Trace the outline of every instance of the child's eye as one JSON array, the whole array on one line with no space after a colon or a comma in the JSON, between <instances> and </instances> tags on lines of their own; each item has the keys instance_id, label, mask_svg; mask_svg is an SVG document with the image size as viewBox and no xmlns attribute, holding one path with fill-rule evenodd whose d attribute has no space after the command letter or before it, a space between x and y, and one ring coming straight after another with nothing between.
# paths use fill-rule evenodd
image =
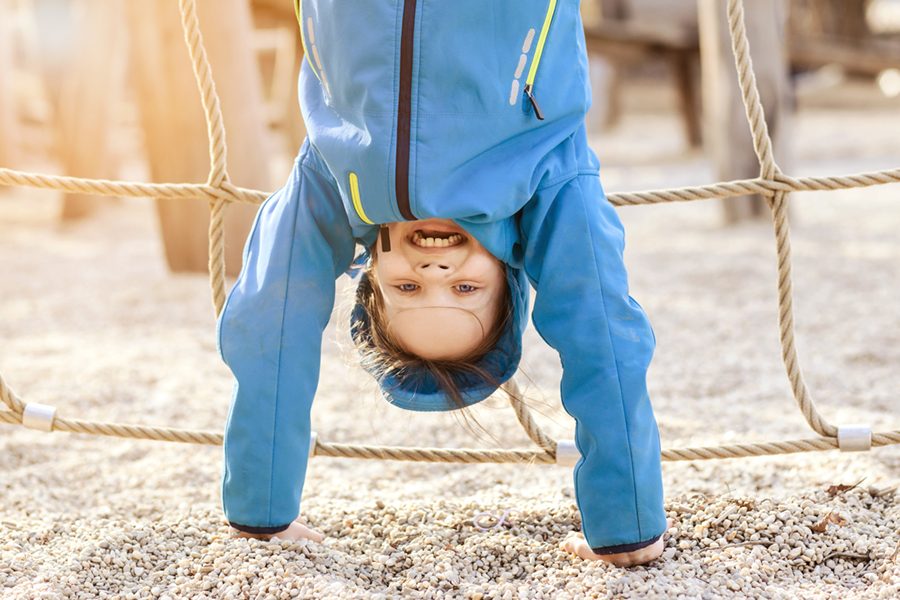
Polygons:
<instances>
[{"instance_id":1,"label":"child's eye","mask_svg":"<svg viewBox=\"0 0 900 600\"><path fill-rule=\"evenodd\" d=\"M408 293L414 291L418 288L418 284L408 283L404 283L396 286L400 291Z\"/></svg>"},{"instance_id":2,"label":"child's eye","mask_svg":"<svg viewBox=\"0 0 900 600\"><path fill-rule=\"evenodd\" d=\"M477 290L478 288L473 286L469 284L460 284L456 286L459 292L466 294L471 293Z\"/></svg>"}]
</instances>

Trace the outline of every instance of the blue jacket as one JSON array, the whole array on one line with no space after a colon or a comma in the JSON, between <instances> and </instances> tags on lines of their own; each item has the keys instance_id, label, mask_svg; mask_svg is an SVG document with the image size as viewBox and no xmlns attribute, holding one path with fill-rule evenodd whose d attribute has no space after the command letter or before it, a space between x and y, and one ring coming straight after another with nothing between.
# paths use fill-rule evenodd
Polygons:
<instances>
[{"instance_id":1,"label":"blue jacket","mask_svg":"<svg viewBox=\"0 0 900 600\"><path fill-rule=\"evenodd\" d=\"M243 268L218 321L219 351L237 379L225 431L222 503L229 523L247 532L272 533L283 530L298 516L311 435L310 410L318 383L322 335L334 306L335 280L352 268L356 245L371 248L381 223L434 217L452 219L506 265L514 304L514 318L487 364L501 382L511 378L518 365L529 306L529 287L536 291L532 320L540 336L559 353L563 371L560 391L563 407L576 420L575 443L582 456L574 468L574 487L586 540L597 553L623 552L651 544L665 531L659 436L645 381L656 340L646 313L629 294L623 258L625 230L599 184L599 161L588 145L583 121L591 98L579 0L359 0L302 0L297 7L306 58L299 79L300 105L308 133L286 184L262 204L245 246ZM431 381L398 382L384 396L395 405L409 410L450 410L455 407ZM468 405L481 400L494 389L473 383L466 396Z\"/></svg>"}]
</instances>

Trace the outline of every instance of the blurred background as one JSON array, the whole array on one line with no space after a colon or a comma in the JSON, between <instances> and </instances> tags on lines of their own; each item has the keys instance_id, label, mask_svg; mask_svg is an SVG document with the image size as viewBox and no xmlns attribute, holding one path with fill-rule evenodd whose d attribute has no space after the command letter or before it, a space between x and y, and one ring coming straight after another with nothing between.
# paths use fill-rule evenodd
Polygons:
<instances>
[{"instance_id":1,"label":"blurred background","mask_svg":"<svg viewBox=\"0 0 900 600\"><path fill-rule=\"evenodd\" d=\"M218 355L207 271L207 202L191 199L101 198L0 186L0 374L24 400L55 405L69 418L222 432L234 380ZM0 166L43 173L155 182L205 182L210 168L204 119L183 37L177 0L0 0ZM779 334L776 255L769 209L758 197L621 207L630 293L648 313L658 340L647 382L664 449L814 437L795 403L782 360ZM203 543L227 534L220 507L221 448L5 427L0 427L1 498L0 564L15 565L5 584L8 597L30 598L62 581L92 597L139 577L124 567L89 586L92 570L70 563L75 555L106 559L137 526L153 529L140 544L155 585L180 597L207 597L206 590L249 575L237 553L206 578L175 576L169 566L233 551L232 545L199 547L184 527L201 529ZM583 0L594 102L588 118L591 144L601 160L601 179L607 193L705 184L759 176L738 88L722 0ZM744 0L751 53L778 164L788 175L837 175L900 168L900 0ZM897 429L900 380L900 185L796 193L789 195L795 340L804 377L821 414L832 424L866 423L876 432ZM464 528L472 510L512 511L514 523L553 522L557 532L579 529L570 469L550 466L431 464L315 457L309 464L301 512L343 552L324 578L353 588L356 575L339 571L350 557L371 576L373 501L401 514L451 512L474 541L451 551L436 545L430 555L461 562L470 551L506 556L511 542L523 560L538 556L578 598L626 581L624 574L569 562L543 561L556 534L534 538L527 529L487 533ZM199 18L224 114L231 181L244 187L273 191L284 183L304 134L294 86L302 54L291 0L198 0ZM495 438L476 439L449 413L412 413L384 402L373 380L357 368L347 328L354 281L338 279L338 305L327 328L312 423L323 441L377 445L532 448L501 394L473 406L473 414ZM830 510L822 491L834 483L895 487L900 477L900 445L865 453L821 452L745 459L663 463L667 505L682 522L678 544L712 544L679 507L713 505L719 498L744 494L777 512L801 501ZM833 551L870 551L873 558L794 568L780 554L683 552L665 563L708 592L683 595L704 598L756 576L767 586L744 597L898 597L895 589L858 596L884 568L898 583L896 502L842 504L851 524L826 535ZM526 333L519 381L538 422L555 439L573 439L574 422L559 403L559 357L531 327ZM227 212L228 288L234 280L255 206L230 205ZM377 570L373 591L403 584L403 557L396 568ZM640 569L634 597L651 597L652 576ZM322 566L295 553L288 563L314 576ZM485 586L508 576L511 569L496 567L485 576ZM348 514L360 525L347 529Z\"/></svg>"},{"instance_id":2,"label":"blurred background","mask_svg":"<svg viewBox=\"0 0 900 600\"><path fill-rule=\"evenodd\" d=\"M132 2L101 0L0 0L0 166L87 177L169 182L205 182L208 165L205 126L175 2ZM607 188L621 189L616 167L656 166L667 171L665 177L643 177L636 189L755 177L759 173L737 85L725 15L724 0L582 0L595 103L589 115L590 135L610 177L603 178ZM754 67L779 165L789 173L796 158L812 152L865 160L854 138L867 137L865 155L881 157L891 129L875 126L863 136L841 135L839 122L824 138L796 136L795 114L817 117L854 110L861 119L900 107L900 3L896 0L754 0L745 6ZM222 0L199 3L200 22L226 118L231 179L240 186L269 190L279 187L305 134L297 103L295 80L303 54L290 0ZM158 199L155 205L164 258L172 272L206 271L206 204ZM29 197L53 198L52 220L87 219L112 203L107 199L29 191ZM237 275L242 245L256 207L231 206L228 218L228 272ZM722 225L753 218L768 218L768 210L759 197L722 200Z\"/></svg>"}]
</instances>

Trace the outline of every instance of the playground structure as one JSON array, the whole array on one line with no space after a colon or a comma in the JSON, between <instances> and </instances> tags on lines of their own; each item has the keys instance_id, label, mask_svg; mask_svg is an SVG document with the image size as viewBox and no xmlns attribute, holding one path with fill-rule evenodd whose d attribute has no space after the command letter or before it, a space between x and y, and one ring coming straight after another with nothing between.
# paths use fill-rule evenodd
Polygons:
<instances>
[{"instance_id":1,"label":"playground structure","mask_svg":"<svg viewBox=\"0 0 900 600\"><path fill-rule=\"evenodd\" d=\"M789 224L787 216L787 198L790 191L833 190L900 182L900 168L845 176L796 178L784 174L776 163L750 58L742 0L729 0L727 8L729 30L742 98L760 166L760 177L695 187L610 194L608 200L618 206L732 197L753 193L763 195L773 214L778 262L778 303L782 356L795 400L809 425L820 437L816 438L736 445L663 450L663 460L689 460L769 455L832 449L858 451L900 442L900 429L874 433L865 425L834 426L819 414L803 379L794 342ZM210 206L209 265L213 302L217 314L222 310L225 296L225 271L223 221L225 208L232 202L259 204L268 194L232 185L228 172L224 122L200 31L195 0L180 0L182 24L205 114L210 150L210 171L206 184L153 184L70 177L55 177L0 168L0 185L15 185L107 196L147 196L177 200L205 198ZM324 442L313 435L309 455L442 462L520 462L572 465L579 457L571 440L555 441L542 432L518 397L515 381L504 385L520 423L539 448L514 450L421 448L349 445ZM0 410L0 421L45 431L65 431L124 437L220 445L223 437L217 433L76 420L57 417L55 406L25 402L14 393L0 375L0 397L10 410Z\"/></svg>"}]
</instances>

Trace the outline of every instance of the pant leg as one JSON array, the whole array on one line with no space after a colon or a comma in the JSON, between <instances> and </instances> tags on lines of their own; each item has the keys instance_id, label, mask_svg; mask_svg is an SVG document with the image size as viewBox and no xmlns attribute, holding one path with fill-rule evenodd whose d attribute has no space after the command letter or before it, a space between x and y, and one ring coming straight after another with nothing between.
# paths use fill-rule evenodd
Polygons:
<instances>
[{"instance_id":1,"label":"pant leg","mask_svg":"<svg viewBox=\"0 0 900 600\"><path fill-rule=\"evenodd\" d=\"M236 379L224 435L224 466L220 489L225 516L235 528L258 533L272 533L286 529L297 516L306 472L310 440L310 410L318 384L322 334L330 318L335 298L335 280L351 264L355 243L335 183L314 165L309 144L305 143L285 184L262 204L245 247L243 269L230 293L217 323L219 352Z\"/></svg>"},{"instance_id":2,"label":"pant leg","mask_svg":"<svg viewBox=\"0 0 900 600\"><path fill-rule=\"evenodd\" d=\"M536 330L549 345L558 351L562 365L561 397L564 408L576 421L575 443L581 456L574 469L574 486L586 541L598 553L624 552L648 545L665 531L659 433L647 390L646 375L657 341L644 309L629 295L624 260L624 230L614 206L607 201L597 174L580 174L569 181L542 188L522 211L520 226L525 245L525 270L537 292L532 317Z\"/></svg>"}]
</instances>

